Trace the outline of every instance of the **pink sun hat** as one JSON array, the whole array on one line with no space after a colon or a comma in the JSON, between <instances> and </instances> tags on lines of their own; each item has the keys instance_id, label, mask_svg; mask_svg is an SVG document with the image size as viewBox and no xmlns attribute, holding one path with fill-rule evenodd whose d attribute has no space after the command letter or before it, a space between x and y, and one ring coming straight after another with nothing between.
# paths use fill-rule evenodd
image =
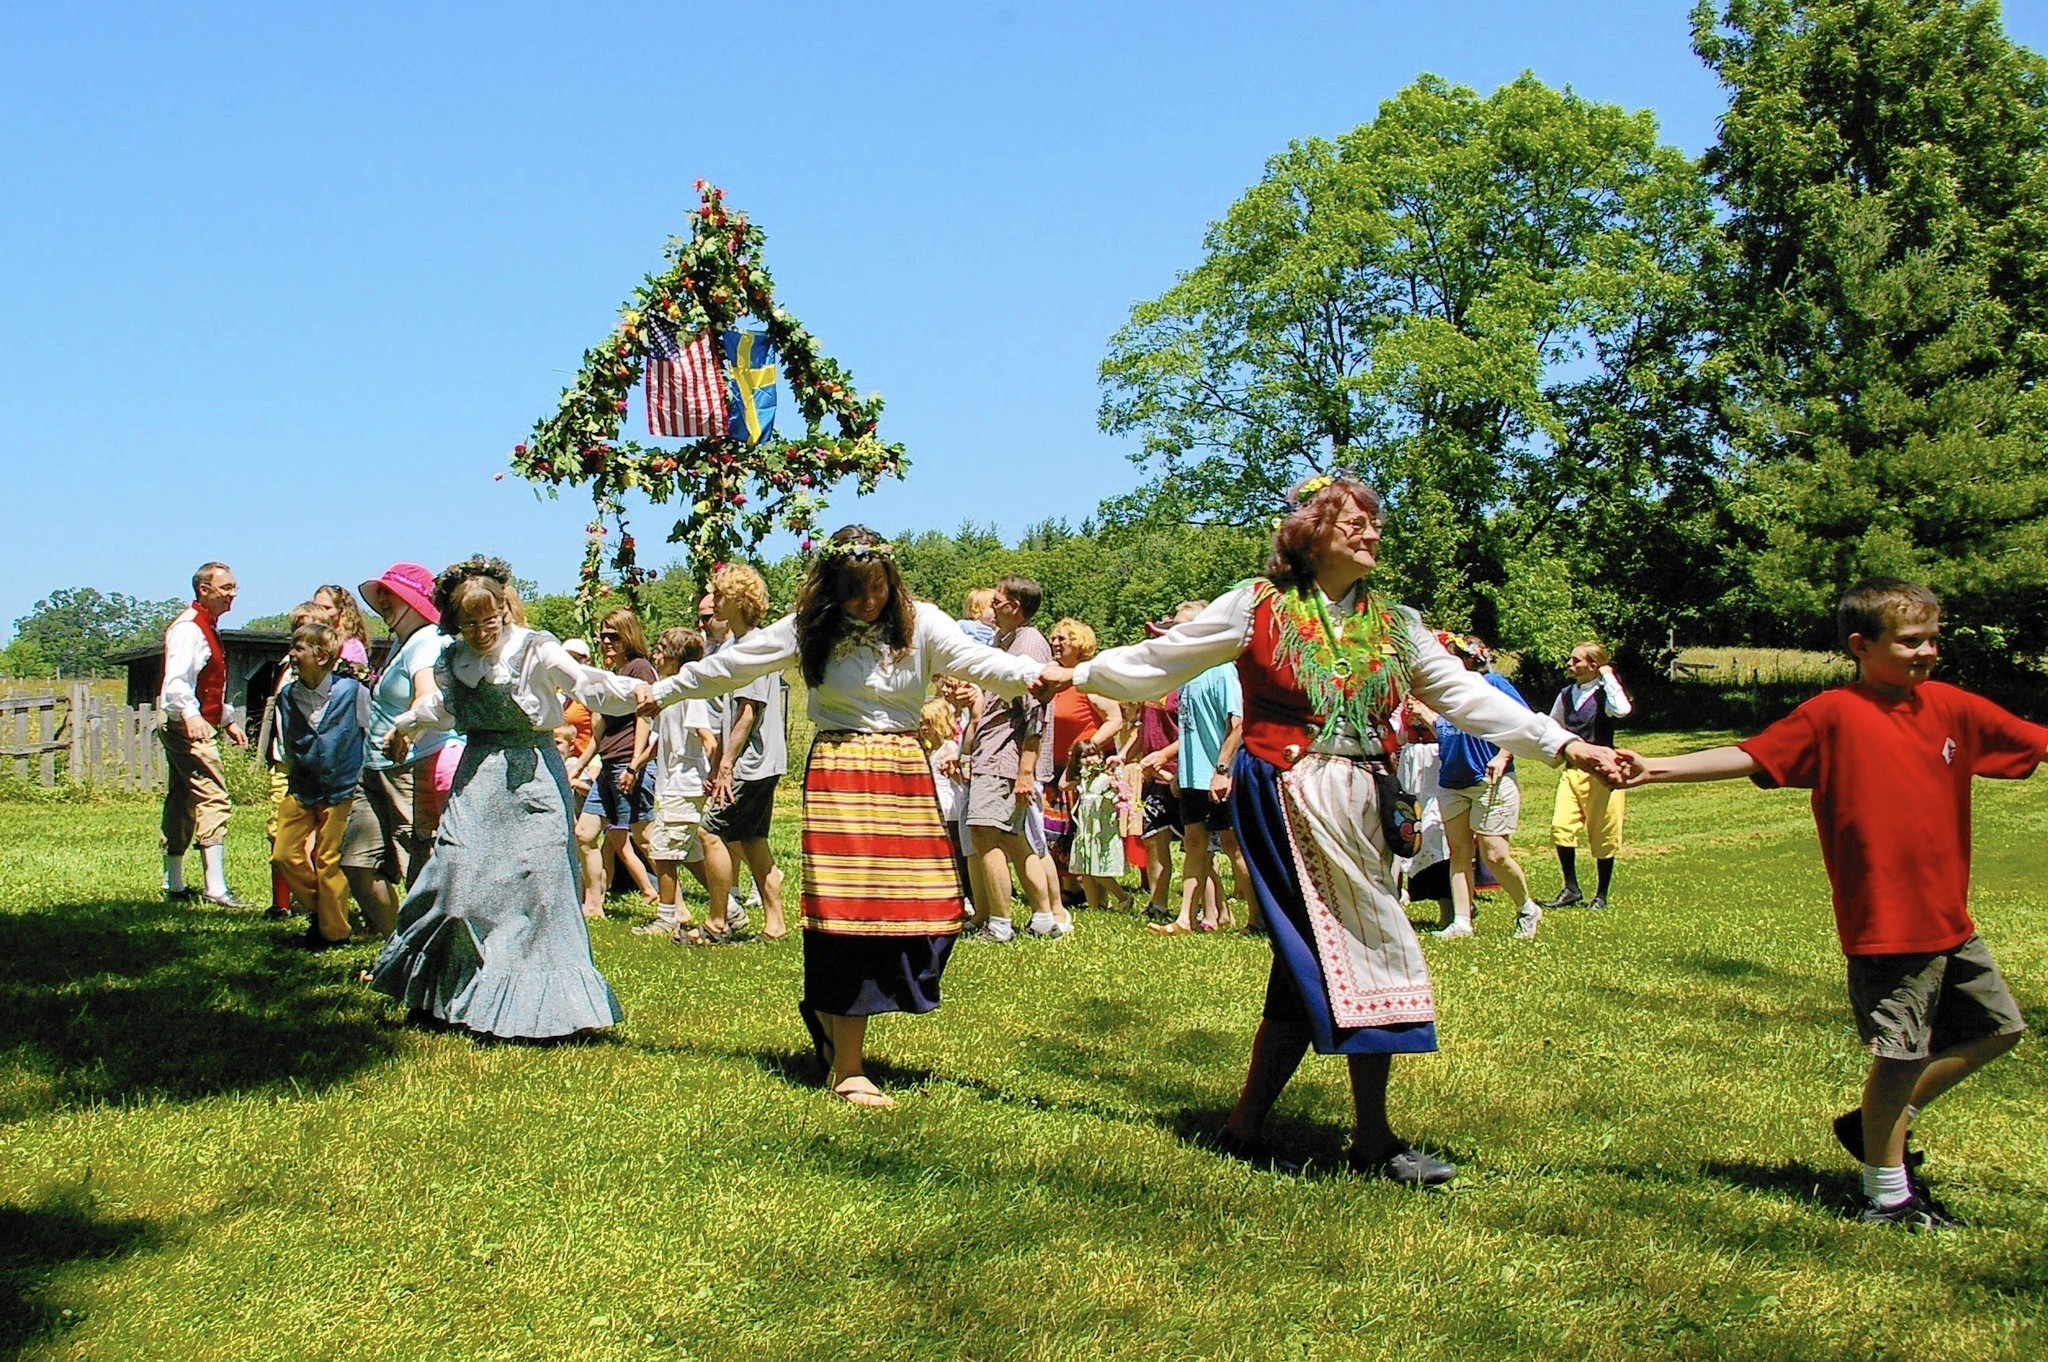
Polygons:
<instances>
[{"instance_id":1,"label":"pink sun hat","mask_svg":"<svg viewBox=\"0 0 2048 1362\"><path fill-rule=\"evenodd\" d=\"M417 611L431 624L439 625L439 612L433 602L434 574L424 566L415 563L399 562L391 565L379 577L360 583L359 593L374 606L377 592L387 592Z\"/></svg>"}]
</instances>

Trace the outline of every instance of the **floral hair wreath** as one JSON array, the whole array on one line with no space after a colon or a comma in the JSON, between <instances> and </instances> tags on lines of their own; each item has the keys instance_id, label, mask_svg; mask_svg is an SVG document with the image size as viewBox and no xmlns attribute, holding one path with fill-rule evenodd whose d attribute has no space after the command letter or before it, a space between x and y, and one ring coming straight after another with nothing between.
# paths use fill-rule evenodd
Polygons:
<instances>
[{"instance_id":1,"label":"floral hair wreath","mask_svg":"<svg viewBox=\"0 0 2048 1362\"><path fill-rule=\"evenodd\" d=\"M1319 493L1337 481L1336 474L1321 474L1307 480L1298 486L1290 499L1293 505L1298 508L1305 505Z\"/></svg>"},{"instance_id":2,"label":"floral hair wreath","mask_svg":"<svg viewBox=\"0 0 2048 1362\"><path fill-rule=\"evenodd\" d=\"M496 582L501 588L511 586L512 570L506 560L483 554L477 554L450 565L436 577L433 592L433 600L437 610L445 620L454 617L453 597L464 582L472 578L483 577Z\"/></svg>"},{"instance_id":3,"label":"floral hair wreath","mask_svg":"<svg viewBox=\"0 0 2048 1362\"><path fill-rule=\"evenodd\" d=\"M826 544L820 558L827 560L842 559L858 562L880 560L895 561L894 544L884 541L876 543Z\"/></svg>"}]
</instances>

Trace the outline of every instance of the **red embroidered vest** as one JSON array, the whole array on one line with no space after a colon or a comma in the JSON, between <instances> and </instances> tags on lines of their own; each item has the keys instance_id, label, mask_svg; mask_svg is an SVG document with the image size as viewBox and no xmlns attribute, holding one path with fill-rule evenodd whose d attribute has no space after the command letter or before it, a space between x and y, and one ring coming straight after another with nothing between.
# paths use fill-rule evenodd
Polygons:
<instances>
[{"instance_id":1,"label":"red embroidered vest","mask_svg":"<svg viewBox=\"0 0 2048 1362\"><path fill-rule=\"evenodd\" d=\"M190 618L198 625L206 641L209 655L199 674L195 688L201 716L208 724L219 726L225 714L224 702L227 673L225 650L219 637L215 618L195 601L180 619Z\"/></svg>"},{"instance_id":2,"label":"red embroidered vest","mask_svg":"<svg viewBox=\"0 0 2048 1362\"><path fill-rule=\"evenodd\" d=\"M1290 769L1308 750L1314 739L1314 731L1326 717L1313 711L1291 665L1279 661L1277 654L1281 623L1276 614L1277 595L1263 590L1254 603L1249 638L1237 661L1244 706L1243 746L1253 755L1283 770ZM1382 741L1391 745L1396 740L1391 732L1382 731Z\"/></svg>"}]
</instances>

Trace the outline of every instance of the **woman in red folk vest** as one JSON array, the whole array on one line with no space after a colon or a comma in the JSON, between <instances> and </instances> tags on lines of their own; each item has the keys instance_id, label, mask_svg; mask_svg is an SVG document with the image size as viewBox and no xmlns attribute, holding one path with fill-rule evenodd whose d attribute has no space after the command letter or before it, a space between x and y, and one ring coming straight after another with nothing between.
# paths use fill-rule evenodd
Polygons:
<instances>
[{"instance_id":1,"label":"woman in red folk vest","mask_svg":"<svg viewBox=\"0 0 2048 1362\"><path fill-rule=\"evenodd\" d=\"M217 632L217 620L231 609L238 590L232 571L222 562L203 564L193 575L194 601L167 629L162 683L158 699L162 720L158 735L166 754L167 782L160 836L166 897L177 902L197 898L228 908L248 907L231 894L224 875L223 842L230 809L217 735L223 731L236 746L247 745L243 730L226 700L227 656ZM185 852L196 843L201 855L204 889L196 892L185 883Z\"/></svg>"},{"instance_id":2,"label":"woman in red folk vest","mask_svg":"<svg viewBox=\"0 0 2048 1362\"><path fill-rule=\"evenodd\" d=\"M1244 1089L1217 1142L1222 1153L1292 1172L1261 1139L1264 1118L1309 1048L1346 1057L1357 1116L1347 1161L1354 1170L1421 1187L1447 1181L1456 1169L1397 1138L1386 1117L1386 1092L1392 1055L1435 1051L1436 1008L1421 947L1399 899L1381 813L1400 739L1396 716L1410 693L1467 730L1523 756L1612 774L1612 753L1583 742L1549 719L1512 704L1445 652L1414 612L1366 588L1380 542L1381 504L1375 492L1349 477L1320 476L1296 487L1263 576L1240 586L1156 640L1104 652L1071 673L1048 668L1040 689L1068 680L1085 691L1127 701L1162 696L1211 667L1235 660L1245 704L1243 744L1229 772L1228 806L1269 931L1275 958Z\"/></svg>"}]
</instances>

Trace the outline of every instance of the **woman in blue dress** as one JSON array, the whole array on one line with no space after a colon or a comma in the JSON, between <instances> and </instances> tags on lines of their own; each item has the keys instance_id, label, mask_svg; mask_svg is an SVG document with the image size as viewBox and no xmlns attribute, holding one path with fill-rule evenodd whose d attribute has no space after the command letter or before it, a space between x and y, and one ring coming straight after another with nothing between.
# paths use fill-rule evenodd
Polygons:
<instances>
[{"instance_id":1,"label":"woman in blue dress","mask_svg":"<svg viewBox=\"0 0 2048 1362\"><path fill-rule=\"evenodd\" d=\"M434 667L439 693L399 715L385 751L401 762L414 733L459 727L469 738L426 866L400 908L396 931L370 972L373 986L405 1002L415 1018L504 1039L547 1040L614 1025L623 1018L616 998L592 960L581 904L573 800L550 733L563 722L558 693L566 690L600 713L631 715L645 685L577 663L551 634L511 625L506 611L507 564L476 557L445 570L434 584L441 628L458 636Z\"/></svg>"}]
</instances>

